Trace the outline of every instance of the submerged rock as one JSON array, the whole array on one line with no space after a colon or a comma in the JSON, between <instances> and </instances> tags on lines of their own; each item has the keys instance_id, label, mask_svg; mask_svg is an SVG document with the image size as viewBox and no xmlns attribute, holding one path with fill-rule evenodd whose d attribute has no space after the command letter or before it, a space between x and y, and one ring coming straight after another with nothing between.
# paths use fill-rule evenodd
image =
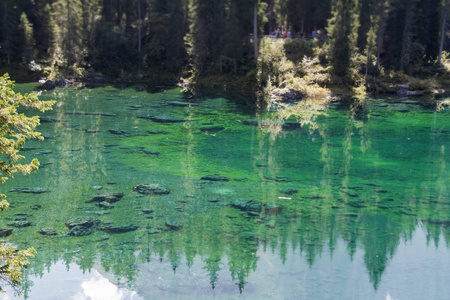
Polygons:
<instances>
[{"instance_id":1,"label":"submerged rock","mask_svg":"<svg viewBox=\"0 0 450 300\"><path fill-rule=\"evenodd\" d=\"M231 207L233 207L239 209L243 211L253 211L257 212L261 211L262 207L261 203L255 201L251 199L237 199L239 200L235 200L230 203Z\"/></svg>"},{"instance_id":2,"label":"submerged rock","mask_svg":"<svg viewBox=\"0 0 450 300\"><path fill-rule=\"evenodd\" d=\"M150 149L146 149L142 150L145 154L152 155L159 155L160 153L160 152Z\"/></svg>"},{"instance_id":3,"label":"submerged rock","mask_svg":"<svg viewBox=\"0 0 450 300\"><path fill-rule=\"evenodd\" d=\"M179 107L187 107L198 106L195 104L187 102L173 101L168 103L170 104L168 105Z\"/></svg>"},{"instance_id":4,"label":"submerged rock","mask_svg":"<svg viewBox=\"0 0 450 300\"><path fill-rule=\"evenodd\" d=\"M148 195L157 195L168 194L170 193L170 189L159 184L142 184L137 186L136 186L132 189L135 191L141 194Z\"/></svg>"},{"instance_id":5,"label":"submerged rock","mask_svg":"<svg viewBox=\"0 0 450 300\"><path fill-rule=\"evenodd\" d=\"M278 125L284 130L293 130L297 129L301 127L301 124L297 122L289 121L282 121L266 120L262 120L253 119L249 120L244 120L242 123L245 125L263 127L263 128L270 127Z\"/></svg>"},{"instance_id":6,"label":"submerged rock","mask_svg":"<svg viewBox=\"0 0 450 300\"><path fill-rule=\"evenodd\" d=\"M140 227L133 225L114 226L107 225L100 228L99 229L99 230L104 231L108 233L123 233L137 230Z\"/></svg>"},{"instance_id":7,"label":"submerged rock","mask_svg":"<svg viewBox=\"0 0 450 300\"><path fill-rule=\"evenodd\" d=\"M12 234L13 230L12 228L0 228L0 237L6 237Z\"/></svg>"},{"instance_id":8,"label":"submerged rock","mask_svg":"<svg viewBox=\"0 0 450 300\"><path fill-rule=\"evenodd\" d=\"M167 220L169 221L165 221L167 222L165 223L167 227L171 230L180 230L183 226L183 222L176 220Z\"/></svg>"},{"instance_id":9,"label":"submerged rock","mask_svg":"<svg viewBox=\"0 0 450 300\"><path fill-rule=\"evenodd\" d=\"M58 119L54 117L46 116L41 116L39 117L41 125L43 123L54 123L67 122L67 120Z\"/></svg>"},{"instance_id":10,"label":"submerged rock","mask_svg":"<svg viewBox=\"0 0 450 300\"><path fill-rule=\"evenodd\" d=\"M147 133L152 134L168 134L168 132L161 130L148 130Z\"/></svg>"},{"instance_id":11,"label":"submerged rock","mask_svg":"<svg viewBox=\"0 0 450 300\"><path fill-rule=\"evenodd\" d=\"M212 175L208 175L201 178L201 180L216 181L229 181L229 178L227 177L216 174Z\"/></svg>"},{"instance_id":12,"label":"submerged rock","mask_svg":"<svg viewBox=\"0 0 450 300\"><path fill-rule=\"evenodd\" d=\"M76 226L69 231L68 235L70 236L74 236L76 237L89 235L93 233L94 231L94 227Z\"/></svg>"},{"instance_id":13,"label":"submerged rock","mask_svg":"<svg viewBox=\"0 0 450 300\"><path fill-rule=\"evenodd\" d=\"M281 189L280 192L286 195L292 195L298 193L298 190L296 189L291 188L287 188L285 189Z\"/></svg>"},{"instance_id":14,"label":"submerged rock","mask_svg":"<svg viewBox=\"0 0 450 300\"><path fill-rule=\"evenodd\" d=\"M204 127L200 127L199 130L203 132L217 132L221 131L225 129L223 126L202 126Z\"/></svg>"},{"instance_id":15,"label":"submerged rock","mask_svg":"<svg viewBox=\"0 0 450 300\"><path fill-rule=\"evenodd\" d=\"M56 231L52 228L42 228L38 230L38 234L39 233L42 235L49 236L53 236L57 235Z\"/></svg>"},{"instance_id":16,"label":"submerged rock","mask_svg":"<svg viewBox=\"0 0 450 300\"><path fill-rule=\"evenodd\" d=\"M114 206L108 202L104 201L97 203L96 205L100 207L101 208L107 209L111 209L115 207Z\"/></svg>"},{"instance_id":17,"label":"submerged rock","mask_svg":"<svg viewBox=\"0 0 450 300\"><path fill-rule=\"evenodd\" d=\"M281 206L277 203L273 202L269 202L264 204L265 211L267 215L278 215L281 211Z\"/></svg>"},{"instance_id":18,"label":"submerged rock","mask_svg":"<svg viewBox=\"0 0 450 300\"><path fill-rule=\"evenodd\" d=\"M77 227L96 227L100 222L100 220L90 216L88 217L80 217L72 219L66 222L65 225L70 229Z\"/></svg>"},{"instance_id":19,"label":"submerged rock","mask_svg":"<svg viewBox=\"0 0 450 300\"><path fill-rule=\"evenodd\" d=\"M100 202L104 202L113 203L117 202L123 198L124 194L125 193L117 192L110 192L112 193L108 193L100 194L95 196L90 200L85 203Z\"/></svg>"},{"instance_id":20,"label":"submerged rock","mask_svg":"<svg viewBox=\"0 0 450 300\"><path fill-rule=\"evenodd\" d=\"M183 122L187 121L183 118L169 115L162 115L154 116L148 115L150 116L138 116L138 118L148 119L159 123L176 123Z\"/></svg>"},{"instance_id":21,"label":"submerged rock","mask_svg":"<svg viewBox=\"0 0 450 300\"><path fill-rule=\"evenodd\" d=\"M28 227L32 225L33 224L29 221L23 220L19 220L15 221L12 221L8 223L8 226L17 227Z\"/></svg>"},{"instance_id":22,"label":"submerged rock","mask_svg":"<svg viewBox=\"0 0 450 300\"><path fill-rule=\"evenodd\" d=\"M94 112L76 111L68 111L64 113L66 114L64 115L83 115L100 116L113 117L117 117L117 114L112 113Z\"/></svg>"},{"instance_id":23,"label":"submerged rock","mask_svg":"<svg viewBox=\"0 0 450 300\"><path fill-rule=\"evenodd\" d=\"M27 193L38 194L50 192L50 190L39 187L24 187L22 188L14 188L10 190L10 192Z\"/></svg>"}]
</instances>

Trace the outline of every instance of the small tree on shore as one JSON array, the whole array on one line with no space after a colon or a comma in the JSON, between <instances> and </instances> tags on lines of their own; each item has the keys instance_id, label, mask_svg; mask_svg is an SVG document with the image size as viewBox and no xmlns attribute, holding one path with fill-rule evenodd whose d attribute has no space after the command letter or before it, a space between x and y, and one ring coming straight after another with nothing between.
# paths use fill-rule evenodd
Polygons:
<instances>
[{"instance_id":1,"label":"small tree on shore","mask_svg":"<svg viewBox=\"0 0 450 300\"><path fill-rule=\"evenodd\" d=\"M23 113L19 114L17 110L21 107L26 107L38 109L42 112L51 109L55 101L40 101L36 93L22 95L13 91L13 83L7 74L0 77L0 170L2 174L0 176L0 183L4 183L8 178L13 177L14 173L28 174L38 169L39 163L37 159L33 159L31 163L25 164L20 164L19 161L24 157L18 153L27 139L32 138L44 139L35 129L39 124L39 116L27 117ZM17 291L19 285L23 277L22 273L22 269L28 262L27 257L33 256L36 251L32 248L25 250L16 251L11 246L7 247L2 243L0 243L0 292L5 284L9 284ZM9 205L4 194L0 194L0 210L4 211Z\"/></svg>"}]
</instances>

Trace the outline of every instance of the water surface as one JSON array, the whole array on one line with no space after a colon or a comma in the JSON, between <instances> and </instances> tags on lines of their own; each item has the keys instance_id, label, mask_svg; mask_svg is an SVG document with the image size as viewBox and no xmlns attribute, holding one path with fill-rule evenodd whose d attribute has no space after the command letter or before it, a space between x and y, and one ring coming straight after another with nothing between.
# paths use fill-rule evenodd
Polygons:
<instances>
[{"instance_id":1,"label":"water surface","mask_svg":"<svg viewBox=\"0 0 450 300\"><path fill-rule=\"evenodd\" d=\"M38 129L46 137L45 141L28 141L24 153L27 159L38 158L42 166L36 174L15 177L2 186L12 206L1 216L0 227L8 227L14 219L30 221L33 226L16 228L5 240L22 248L34 246L38 252L26 272L22 298L37 299L110 299L326 299L445 299L450 293L449 280L450 197L449 193L450 171L446 167L450 142L449 109L437 112L417 105L414 99L401 104L391 100L371 100L357 110L340 105L312 107L306 105L281 111L274 109L254 111L238 104L233 97L207 97L187 99L179 89L151 90L105 86L93 89L59 89L42 95L40 99L56 99L58 103ZM79 216L93 216L101 222L92 234L80 237L68 236L67 221ZM122 192L125 196L108 210L88 201L95 195L108 192ZM139 184L160 184L170 189L170 195L142 195L132 190ZM132 225L138 229L124 233L114 233L98 230L105 226L117 226ZM17 187L40 187L51 192L37 194L7 192ZM156 122L143 117L167 116L183 118L184 122ZM54 228L57 236L45 236L38 233L41 228ZM210 174L226 177L227 181L201 180ZM238 204L250 200L258 207L252 209ZM10 290L3 299L15 298ZM25 90L31 87L24 85L17 88Z\"/></svg>"}]
</instances>

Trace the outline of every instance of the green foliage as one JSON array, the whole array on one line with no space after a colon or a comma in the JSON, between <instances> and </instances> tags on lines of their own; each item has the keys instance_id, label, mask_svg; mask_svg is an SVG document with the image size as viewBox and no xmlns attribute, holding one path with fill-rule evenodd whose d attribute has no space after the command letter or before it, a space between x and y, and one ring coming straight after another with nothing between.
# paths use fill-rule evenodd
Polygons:
<instances>
[{"instance_id":1,"label":"green foliage","mask_svg":"<svg viewBox=\"0 0 450 300\"><path fill-rule=\"evenodd\" d=\"M9 75L0 76L0 154L3 158L0 162L0 170L5 176L0 178L0 183L5 182L8 177L13 177L14 173L19 172L23 174L28 174L33 171L37 170L39 163L36 158L30 164L21 164L17 163L24 157L18 154L19 150L24 144L26 139L33 138L43 139L40 134L34 130L39 124L39 116L28 117L23 114L18 114L18 107L28 107L37 109L43 112L50 109L55 101L40 101L35 93L22 95L13 91L13 82L9 80Z\"/></svg>"},{"instance_id":2,"label":"green foliage","mask_svg":"<svg viewBox=\"0 0 450 300\"><path fill-rule=\"evenodd\" d=\"M43 139L40 134L33 129L39 124L39 117L28 117L16 111L21 107L29 107L43 111L50 110L55 101L40 101L35 93L22 95L13 91L13 82L9 80L9 75L0 76L0 154L2 158L0 162L0 170L4 176L0 178L0 182L3 184L8 177L13 177L13 174L19 172L23 174L28 174L38 169L39 162L36 158L30 164L20 164L18 163L24 156L18 154L19 150L24 144L26 139L31 138ZM4 244L0 243L0 279L5 283L10 284L13 288L17 288L23 276L22 269L28 262L27 257L33 256L36 251L32 248L26 250L16 251L10 246L6 248ZM0 202L0 210L5 210L8 206L4 195L0 195L2 202Z\"/></svg>"},{"instance_id":3,"label":"green foliage","mask_svg":"<svg viewBox=\"0 0 450 300\"><path fill-rule=\"evenodd\" d=\"M298 63L302 61L305 56L312 57L314 53L313 48L314 45L313 42L302 39L289 39L284 43L284 47L287 58L294 62L294 63Z\"/></svg>"},{"instance_id":4,"label":"green foliage","mask_svg":"<svg viewBox=\"0 0 450 300\"><path fill-rule=\"evenodd\" d=\"M332 15L327 30L329 34L328 55L332 73L335 77L335 81L347 82L351 79L350 69L351 67L352 58L356 52L356 42L358 23L357 19L358 15L357 10L357 0L334 0L332 8Z\"/></svg>"}]
</instances>

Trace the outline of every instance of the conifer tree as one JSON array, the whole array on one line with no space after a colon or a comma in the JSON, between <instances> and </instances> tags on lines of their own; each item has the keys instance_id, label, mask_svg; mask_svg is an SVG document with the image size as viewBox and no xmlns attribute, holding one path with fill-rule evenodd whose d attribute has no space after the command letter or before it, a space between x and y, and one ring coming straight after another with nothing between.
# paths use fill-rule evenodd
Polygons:
<instances>
[{"instance_id":1,"label":"conifer tree","mask_svg":"<svg viewBox=\"0 0 450 300\"><path fill-rule=\"evenodd\" d=\"M356 43L358 23L357 0L334 0L332 4L332 17L330 18L327 30L329 35L328 56L333 75L339 77L345 81L346 80L350 79L350 69L352 56L356 51Z\"/></svg>"},{"instance_id":2,"label":"conifer tree","mask_svg":"<svg viewBox=\"0 0 450 300\"><path fill-rule=\"evenodd\" d=\"M34 34L33 30L33 26L29 21L24 11L21 15L19 28L22 34L23 38L22 56L25 60L30 61L34 58L35 46Z\"/></svg>"}]
</instances>

